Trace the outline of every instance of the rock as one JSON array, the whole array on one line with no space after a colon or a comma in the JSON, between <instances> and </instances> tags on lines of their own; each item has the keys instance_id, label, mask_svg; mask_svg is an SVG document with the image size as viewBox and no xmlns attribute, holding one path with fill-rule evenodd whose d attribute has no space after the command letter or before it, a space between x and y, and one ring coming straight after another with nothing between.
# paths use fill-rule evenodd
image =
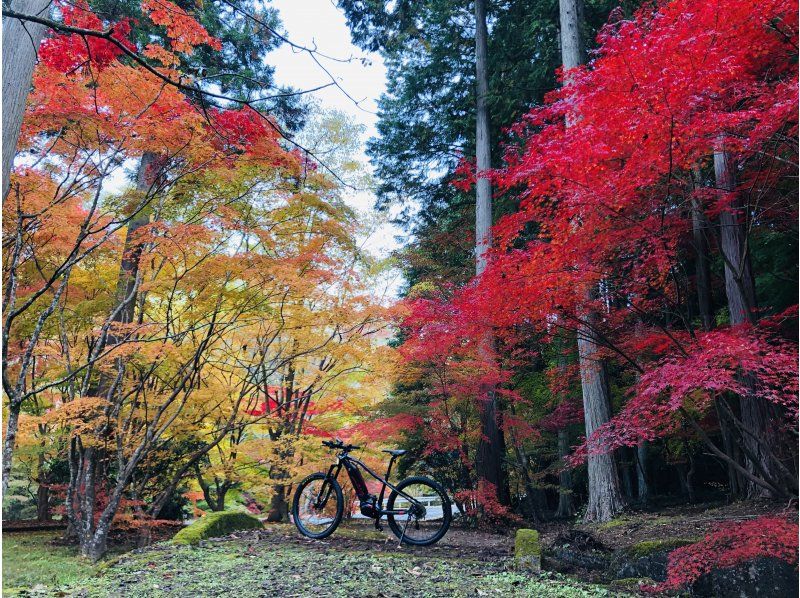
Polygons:
<instances>
[{"instance_id":1,"label":"rock","mask_svg":"<svg viewBox=\"0 0 800 598\"><path fill-rule=\"evenodd\" d=\"M180 531L173 537L172 542L176 544L186 544L197 545L208 539L227 535L239 530L263 529L261 522L256 518L241 512L226 511L208 513Z\"/></svg>"},{"instance_id":2,"label":"rock","mask_svg":"<svg viewBox=\"0 0 800 598\"><path fill-rule=\"evenodd\" d=\"M675 549L696 542L692 539L672 538L671 539L643 541L616 553L613 558L609 570L609 577L617 579L647 577L659 581L666 581L668 557L669 553Z\"/></svg>"},{"instance_id":3,"label":"rock","mask_svg":"<svg viewBox=\"0 0 800 598\"><path fill-rule=\"evenodd\" d=\"M576 569L582 569L598 571L605 571L609 568L611 551L591 534L577 530L570 530L559 535L545 552L542 557L545 568L564 573L572 572Z\"/></svg>"},{"instance_id":4,"label":"rock","mask_svg":"<svg viewBox=\"0 0 800 598\"><path fill-rule=\"evenodd\" d=\"M766 596L773 598L793 597L798 595L798 572L797 567L775 558L760 558L729 569L717 569L702 577L693 585L692 590L693 595L702 597L751 598Z\"/></svg>"},{"instance_id":5,"label":"rock","mask_svg":"<svg viewBox=\"0 0 800 598\"><path fill-rule=\"evenodd\" d=\"M655 586L657 582L650 578L631 577L629 578L616 579L609 582L608 588L629 591L637 591L648 586Z\"/></svg>"},{"instance_id":6,"label":"rock","mask_svg":"<svg viewBox=\"0 0 800 598\"><path fill-rule=\"evenodd\" d=\"M526 570L537 573L541 571L541 549L538 530L530 529L518 529L516 533L515 542L515 562L517 568Z\"/></svg>"}]
</instances>

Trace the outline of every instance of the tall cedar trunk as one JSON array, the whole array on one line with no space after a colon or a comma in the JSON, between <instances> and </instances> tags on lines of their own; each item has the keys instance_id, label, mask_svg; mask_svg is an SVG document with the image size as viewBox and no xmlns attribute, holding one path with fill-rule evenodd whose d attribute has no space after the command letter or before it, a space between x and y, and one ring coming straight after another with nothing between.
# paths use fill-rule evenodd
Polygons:
<instances>
[{"instance_id":1,"label":"tall cedar trunk","mask_svg":"<svg viewBox=\"0 0 800 598\"><path fill-rule=\"evenodd\" d=\"M610 420L610 407L608 399L609 393L605 365L596 355L599 345L594 341L592 331L586 326L581 326L578 333L578 347L583 397L586 438L591 437L595 430ZM613 454L609 453L588 456L588 483L589 497L585 520L603 522L611 519L624 508L624 504Z\"/></svg>"},{"instance_id":2,"label":"tall cedar trunk","mask_svg":"<svg viewBox=\"0 0 800 598\"><path fill-rule=\"evenodd\" d=\"M528 459L514 435L513 432L510 437L519 472L523 482L525 497L522 507L525 516L532 521L537 522L542 521L541 507L539 498L541 493L534 485L533 480L530 474L530 468L528 463Z\"/></svg>"},{"instance_id":3,"label":"tall cedar trunk","mask_svg":"<svg viewBox=\"0 0 800 598\"><path fill-rule=\"evenodd\" d=\"M698 310L703 330L708 331L714 327L710 278L710 264L706 220L701 200L693 195L692 200L692 222L693 244L695 252L695 280L698 306ZM701 185L700 174L697 169L694 174L695 184Z\"/></svg>"},{"instance_id":4,"label":"tall cedar trunk","mask_svg":"<svg viewBox=\"0 0 800 598\"><path fill-rule=\"evenodd\" d=\"M47 28L43 25L28 22L24 23L16 19L3 18L2 78L2 171L3 199L9 194L10 176L24 114L26 102L30 89L39 46L45 35ZM52 0L13 0L10 7L13 11L29 15L48 17Z\"/></svg>"},{"instance_id":5,"label":"tall cedar trunk","mask_svg":"<svg viewBox=\"0 0 800 598\"><path fill-rule=\"evenodd\" d=\"M620 447L617 452L618 457L618 461L625 501L630 502L634 499L634 489L633 474L634 462L629 458L633 451L628 447Z\"/></svg>"},{"instance_id":6,"label":"tall cedar trunk","mask_svg":"<svg viewBox=\"0 0 800 598\"><path fill-rule=\"evenodd\" d=\"M695 280L698 308L702 329L707 332L713 329L715 325L712 300L708 230L708 223L701 200L693 194L692 199L692 224L693 244L695 252ZM716 403L716 409L725 453L741 463L741 457L733 439L734 432L728 419L724 414L720 405ZM727 470L730 492L732 496L738 496L742 487L741 477L731 463L727 463ZM693 180L695 187L703 187L702 173L698 167L693 170Z\"/></svg>"},{"instance_id":7,"label":"tall cedar trunk","mask_svg":"<svg viewBox=\"0 0 800 598\"><path fill-rule=\"evenodd\" d=\"M648 481L648 473L647 469L648 459L648 447L649 443L643 440L636 448L636 461L637 483L637 500L642 505L648 505L650 498L650 489Z\"/></svg>"},{"instance_id":8,"label":"tall cedar trunk","mask_svg":"<svg viewBox=\"0 0 800 598\"><path fill-rule=\"evenodd\" d=\"M586 435L588 439L596 429L610 419L610 406L606 371L603 363L594 357L598 349L594 336L590 329L585 325L580 327L578 334L578 351L582 385ZM612 454L592 455L588 458L589 500L585 518L588 521L608 521L625 506L620 490L618 475L615 462ZM582 64L585 59L585 50L581 29L583 22L583 0L560 0L561 49L563 68L569 78L568 71Z\"/></svg>"},{"instance_id":9,"label":"tall cedar trunk","mask_svg":"<svg viewBox=\"0 0 800 598\"><path fill-rule=\"evenodd\" d=\"M486 19L486 0L475 0L476 37L476 159L477 171L476 194L476 275L480 276L486 268L487 261L486 254L491 245L492 203L490 180L484 176L491 169L490 128L488 108L488 86L487 55L488 35ZM481 388L481 434L476 455L476 471L478 479L492 484L496 490L498 500L505 505L510 503L507 481L503 467L503 457L505 453L505 443L499 420L500 416L497 403L497 395L492 387ZM488 336L483 340L484 346L483 351L488 354L492 339Z\"/></svg>"},{"instance_id":10,"label":"tall cedar trunk","mask_svg":"<svg viewBox=\"0 0 800 598\"><path fill-rule=\"evenodd\" d=\"M570 452L569 437L567 429L563 428L558 431L558 452L562 468L559 474L559 499L558 508L556 514L556 518L571 518L575 513L573 501L572 482L571 470L566 465L564 461Z\"/></svg>"},{"instance_id":11,"label":"tall cedar trunk","mask_svg":"<svg viewBox=\"0 0 800 598\"><path fill-rule=\"evenodd\" d=\"M556 513L557 518L571 518L575 513L573 498L573 484L572 480L571 469L566 466L566 459L570 453L569 434L568 426L566 426L558 430L557 439L559 462L561 469L559 473L559 501ZM564 349L559 342L558 370L561 377L566 375L567 360L564 353ZM565 396L560 398L563 401L570 400Z\"/></svg>"},{"instance_id":12,"label":"tall cedar trunk","mask_svg":"<svg viewBox=\"0 0 800 598\"><path fill-rule=\"evenodd\" d=\"M720 244L724 262L726 289L731 326L754 321L756 304L755 289L747 241L746 218L741 196L736 191L736 177L735 164L727 152L721 149L714 152L714 169L717 188L730 194L730 202L727 209L720 214ZM747 465L749 471L767 479L774 485L782 476L772 459L780 452L780 442L775 432L769 404L764 400L751 395L740 399L741 422L744 428L742 436L743 453L749 455ZM749 481L747 494L752 498L773 496L769 491Z\"/></svg>"}]
</instances>

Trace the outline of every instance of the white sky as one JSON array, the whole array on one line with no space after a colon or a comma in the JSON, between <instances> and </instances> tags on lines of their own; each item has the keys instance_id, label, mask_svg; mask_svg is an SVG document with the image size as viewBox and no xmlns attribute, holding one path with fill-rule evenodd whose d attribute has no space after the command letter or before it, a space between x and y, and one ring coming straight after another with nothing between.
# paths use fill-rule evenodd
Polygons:
<instances>
[{"instance_id":1,"label":"white sky","mask_svg":"<svg viewBox=\"0 0 800 598\"><path fill-rule=\"evenodd\" d=\"M346 113L367 128L362 144L362 160L366 163L367 159L363 153L363 141L375 134L377 100L385 88L386 71L380 55L363 51L353 45L343 12L335 6L334 0L273 0L268 4L279 11L285 33L292 42L308 47L316 47L320 53L337 58L345 59L352 56L354 60L344 63L318 58L350 97L359 102L359 107L334 85L309 95L316 98L323 109L335 109ZM310 89L329 83L331 79L306 52L297 51L285 44L267 56L267 62L275 67L276 83L300 89ZM384 256L399 246L394 237L402 232L387 222L385 216L365 241L365 247L379 256ZM371 192L348 192L345 197L346 202L371 220L377 217L373 209L375 198ZM366 58L368 62L364 65L359 58Z\"/></svg>"}]
</instances>

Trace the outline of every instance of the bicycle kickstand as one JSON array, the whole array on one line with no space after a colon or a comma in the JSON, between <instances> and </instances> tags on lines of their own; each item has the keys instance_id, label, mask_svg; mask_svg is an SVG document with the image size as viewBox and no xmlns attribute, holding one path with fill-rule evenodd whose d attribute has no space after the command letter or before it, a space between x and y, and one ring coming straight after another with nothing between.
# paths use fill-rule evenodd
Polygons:
<instances>
[{"instance_id":1,"label":"bicycle kickstand","mask_svg":"<svg viewBox=\"0 0 800 598\"><path fill-rule=\"evenodd\" d=\"M398 547L402 547L402 542L404 538L407 527L410 520L410 519L407 514L407 516L403 529L399 542Z\"/></svg>"}]
</instances>

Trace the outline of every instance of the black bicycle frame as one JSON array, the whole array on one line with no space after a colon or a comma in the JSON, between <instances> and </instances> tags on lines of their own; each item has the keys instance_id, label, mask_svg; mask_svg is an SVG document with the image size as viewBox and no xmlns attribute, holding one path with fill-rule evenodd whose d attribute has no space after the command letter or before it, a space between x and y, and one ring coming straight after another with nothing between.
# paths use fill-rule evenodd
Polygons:
<instances>
[{"instance_id":1,"label":"black bicycle frame","mask_svg":"<svg viewBox=\"0 0 800 598\"><path fill-rule=\"evenodd\" d=\"M392 484L374 472L365 464L359 460L345 453L338 456L337 462L331 465L325 479L337 479L342 467L346 469L359 499L363 502L369 500L370 496L366 489L366 485L358 468L359 466L382 484L380 494L375 506L378 514L374 519L378 520L385 515L406 515L407 509L383 510L383 499L386 488L389 487L415 505L422 507L421 503ZM317 499L317 506L321 507L326 504L333 487L324 485ZM395 457L391 457L386 475L388 479Z\"/></svg>"}]
</instances>

